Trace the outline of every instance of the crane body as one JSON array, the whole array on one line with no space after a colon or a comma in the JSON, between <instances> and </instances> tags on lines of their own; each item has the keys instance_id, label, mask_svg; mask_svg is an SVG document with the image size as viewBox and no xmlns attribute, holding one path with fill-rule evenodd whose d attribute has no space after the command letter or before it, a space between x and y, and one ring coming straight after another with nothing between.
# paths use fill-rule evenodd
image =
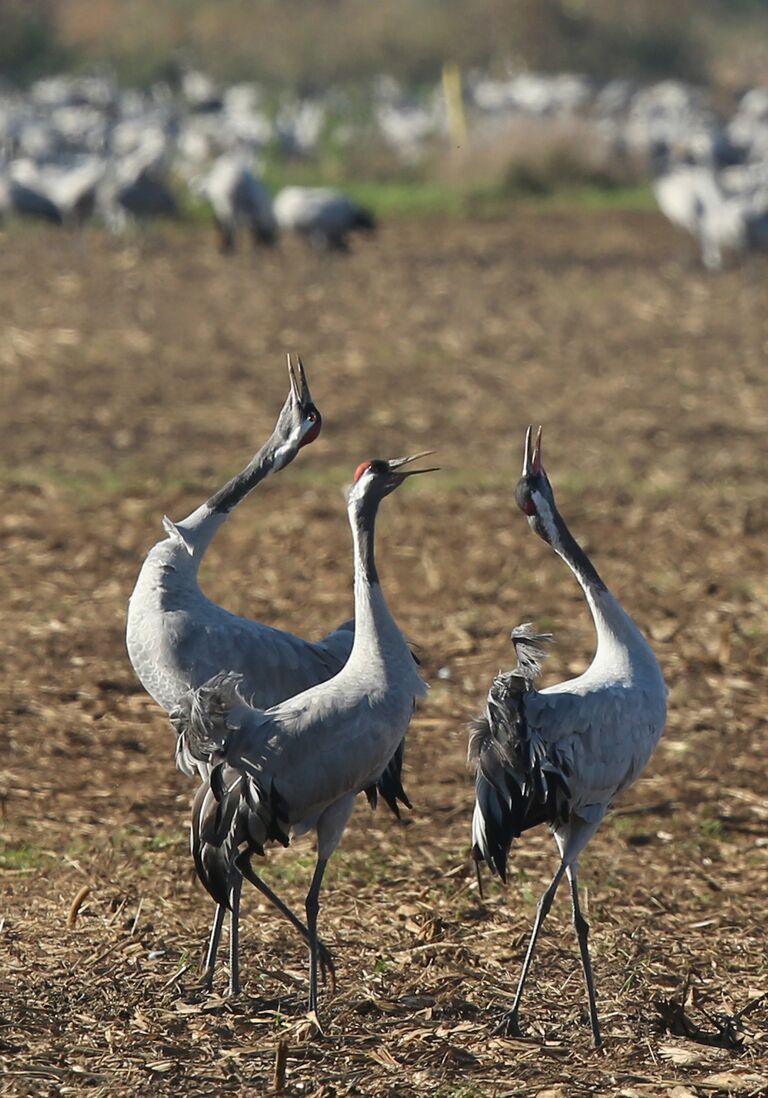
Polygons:
<instances>
[{"instance_id":1,"label":"crane body","mask_svg":"<svg viewBox=\"0 0 768 1098\"><path fill-rule=\"evenodd\" d=\"M470 741L470 760L475 769L476 799L473 820L473 852L505 880L510 845L529 828L545 823L550 826L560 853L560 865L540 902L513 1006L501 1026L506 1032L519 1033L519 1008L539 932L564 874L570 881L574 921L584 970L594 1045L601 1043L593 975L588 950L588 926L580 911L577 880L579 855L595 833L611 803L640 776L659 740L666 720L666 689L658 662L638 627L609 591L557 511L551 486L541 463L540 436L532 453L528 428L522 476L516 491L517 501L535 531L563 558L582 586L595 626L598 642L592 663L582 675L539 691L535 686L547 637L534 635L529 626L518 627L511 635L518 653L518 666L511 672L499 674L491 685L485 715L474 723Z\"/></svg>"},{"instance_id":2,"label":"crane body","mask_svg":"<svg viewBox=\"0 0 768 1098\"><path fill-rule=\"evenodd\" d=\"M171 715L187 754L210 765L210 774L193 807L192 848L199 877L219 905L226 903L233 866L248 877L252 853L263 854L265 845L314 831L317 837L317 864L306 902L310 963L310 1011L317 1009L317 965L321 959L316 929L320 885L327 862L340 841L357 795L380 782L394 755L399 757L416 701L427 692L409 647L386 604L374 563L374 521L380 501L410 476L430 470L399 471L400 466L423 455L409 458L365 463L359 467L349 495L348 510L353 533L355 568L355 636L349 659L337 675L266 711L247 705L236 676L221 676L185 697Z\"/></svg>"}]
</instances>

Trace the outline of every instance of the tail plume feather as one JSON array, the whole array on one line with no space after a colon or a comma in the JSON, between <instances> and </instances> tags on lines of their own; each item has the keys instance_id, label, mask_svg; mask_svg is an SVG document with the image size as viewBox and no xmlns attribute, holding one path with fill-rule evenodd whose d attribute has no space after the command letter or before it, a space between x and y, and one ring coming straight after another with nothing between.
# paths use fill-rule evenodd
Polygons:
<instances>
[{"instance_id":1,"label":"tail plume feather","mask_svg":"<svg viewBox=\"0 0 768 1098\"><path fill-rule=\"evenodd\" d=\"M512 632L518 663L512 671L499 673L491 683L484 715L470 725L469 762L474 771L476 795L472 830L474 859L486 862L493 871L506 881L508 852L514 839L530 828L545 822L554 822L567 812L569 792L565 773L536 732L528 726L525 704L527 696L533 693L550 638L549 634L536 634L530 624L519 626Z\"/></svg>"},{"instance_id":2,"label":"tail plume feather","mask_svg":"<svg viewBox=\"0 0 768 1098\"><path fill-rule=\"evenodd\" d=\"M209 772L195 796L191 818L191 847L198 878L216 902L228 907L234 861L241 851L263 855L265 844L270 840L288 845L287 808L272 780L268 780L257 765L242 759L235 765L226 758L236 728L231 717L232 709L246 704L242 691L242 677L232 674L220 674L199 688L189 691L171 713L171 719L178 735L177 756L191 764L204 763Z\"/></svg>"}]
</instances>

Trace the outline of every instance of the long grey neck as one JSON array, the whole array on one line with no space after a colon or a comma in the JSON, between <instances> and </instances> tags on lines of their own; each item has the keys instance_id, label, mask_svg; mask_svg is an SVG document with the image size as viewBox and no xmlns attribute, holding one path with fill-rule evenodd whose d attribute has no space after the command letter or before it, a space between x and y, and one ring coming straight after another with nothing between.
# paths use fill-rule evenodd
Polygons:
<instances>
[{"instance_id":1,"label":"long grey neck","mask_svg":"<svg viewBox=\"0 0 768 1098\"><path fill-rule=\"evenodd\" d=\"M165 522L169 535L179 537L187 552L198 568L202 557L219 528L223 525L235 507L271 472L282 467L290 459L273 435L242 470L233 477L204 503L178 523Z\"/></svg>"},{"instance_id":2,"label":"long grey neck","mask_svg":"<svg viewBox=\"0 0 768 1098\"><path fill-rule=\"evenodd\" d=\"M655 662L648 645L637 626L608 589L586 553L573 536L558 511L554 509L553 515L555 534L550 543L574 574L585 594L595 626L597 637L597 647L592 664L604 667L609 665L619 673L627 674L631 660L640 650L647 651Z\"/></svg>"},{"instance_id":3,"label":"long grey neck","mask_svg":"<svg viewBox=\"0 0 768 1098\"><path fill-rule=\"evenodd\" d=\"M349 517L353 535L355 578L355 587L360 580L367 585L379 584L379 580L375 560L375 525L378 509L378 502L365 499L353 503L349 509Z\"/></svg>"},{"instance_id":4,"label":"long grey neck","mask_svg":"<svg viewBox=\"0 0 768 1098\"><path fill-rule=\"evenodd\" d=\"M554 536L550 543L555 550L571 569L586 593L592 592L596 593L607 590L605 585L587 554L574 538L558 510L554 507L552 515L554 523Z\"/></svg>"},{"instance_id":5,"label":"long grey neck","mask_svg":"<svg viewBox=\"0 0 768 1098\"><path fill-rule=\"evenodd\" d=\"M245 467L207 500L205 505L212 513L228 515L271 471L275 463L277 447L271 437Z\"/></svg>"},{"instance_id":6,"label":"long grey neck","mask_svg":"<svg viewBox=\"0 0 768 1098\"><path fill-rule=\"evenodd\" d=\"M363 499L350 503L349 516L353 536L354 556L355 636L351 660L364 659L370 668L375 653L383 654L400 635L387 606L380 584L374 556L375 523L379 501Z\"/></svg>"}]
</instances>

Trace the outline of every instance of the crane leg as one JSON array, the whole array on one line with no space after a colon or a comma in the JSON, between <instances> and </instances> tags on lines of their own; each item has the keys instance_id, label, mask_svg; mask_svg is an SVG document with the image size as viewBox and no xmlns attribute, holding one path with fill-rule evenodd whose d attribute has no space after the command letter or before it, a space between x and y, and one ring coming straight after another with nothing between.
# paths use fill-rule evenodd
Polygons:
<instances>
[{"instance_id":1,"label":"crane leg","mask_svg":"<svg viewBox=\"0 0 768 1098\"><path fill-rule=\"evenodd\" d=\"M511 1011L502 1020L496 1030L504 1035L521 1036L518 1019L520 1005L524 988L531 965L537 940L544 921L551 907L561 880L566 870L565 862L561 862L550 884L538 903L536 915L532 932Z\"/></svg>"},{"instance_id":2,"label":"crane leg","mask_svg":"<svg viewBox=\"0 0 768 1098\"><path fill-rule=\"evenodd\" d=\"M319 895L323 876L328 862L326 858L318 857L310 888L305 903L310 954L310 964L309 969L310 975L309 1012L317 1013L317 980L318 958L317 919L319 909Z\"/></svg>"},{"instance_id":3,"label":"crane leg","mask_svg":"<svg viewBox=\"0 0 768 1098\"><path fill-rule=\"evenodd\" d=\"M204 986L207 991L212 991L217 952L221 936L226 909L223 905L218 905L212 926L204 966Z\"/></svg>"},{"instance_id":4,"label":"crane leg","mask_svg":"<svg viewBox=\"0 0 768 1098\"><path fill-rule=\"evenodd\" d=\"M233 227L225 221L216 219L216 223L219 235L219 243L221 254L232 254L235 250L235 235Z\"/></svg>"},{"instance_id":5,"label":"crane leg","mask_svg":"<svg viewBox=\"0 0 768 1098\"><path fill-rule=\"evenodd\" d=\"M259 890L302 936L309 943L309 931L307 927L267 884L254 871L247 854L239 856L236 860L236 865L244 877ZM323 979L329 978L332 991L336 992L336 980L335 965L331 953L319 938L317 942L319 964Z\"/></svg>"},{"instance_id":6,"label":"crane leg","mask_svg":"<svg viewBox=\"0 0 768 1098\"><path fill-rule=\"evenodd\" d=\"M601 1048L602 1042L597 1010L595 986L588 946L589 924L583 916L580 907L578 892L577 874L575 866L569 866L567 871L571 889L573 920L578 939L589 1006L590 1019L594 1048Z\"/></svg>"},{"instance_id":7,"label":"crane leg","mask_svg":"<svg viewBox=\"0 0 768 1098\"><path fill-rule=\"evenodd\" d=\"M230 959L230 970L229 993L231 997L240 994L239 949L239 924L240 900L242 885L242 875L235 873L232 877L232 884L230 894L230 939L229 943Z\"/></svg>"}]
</instances>

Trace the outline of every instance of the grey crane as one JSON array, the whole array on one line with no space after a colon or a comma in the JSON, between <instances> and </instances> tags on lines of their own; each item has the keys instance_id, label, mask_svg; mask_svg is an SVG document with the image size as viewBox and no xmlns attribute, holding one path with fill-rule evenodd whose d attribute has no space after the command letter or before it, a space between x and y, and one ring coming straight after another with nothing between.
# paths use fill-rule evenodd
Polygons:
<instances>
[{"instance_id":1,"label":"grey crane","mask_svg":"<svg viewBox=\"0 0 768 1098\"><path fill-rule=\"evenodd\" d=\"M208 173L198 184L198 188L211 205L219 233L221 250L225 253L234 251L237 231L241 226L250 229L254 244L274 244L277 238L277 225L273 211L271 195L264 184L257 178L247 161L243 157L233 154L224 154L216 160Z\"/></svg>"},{"instance_id":2,"label":"grey crane","mask_svg":"<svg viewBox=\"0 0 768 1098\"><path fill-rule=\"evenodd\" d=\"M233 614L209 600L199 587L198 574L205 553L216 533L239 503L267 476L282 469L293 460L300 448L312 442L321 431L321 415L313 402L300 358L295 368L288 357L290 391L271 436L244 469L180 523L163 520L168 536L149 549L129 602L126 638L130 661L145 690L168 712L175 707L190 688L200 686L222 670L242 674L243 687L252 703L266 708L334 675L345 663L353 644L353 623L349 621L318 642L310 642L292 634ZM397 816L399 802L409 805L400 780L402 754L396 752L377 790ZM205 966L211 986L226 907L221 906L213 923ZM242 877L234 876L230 946L231 957L236 957L239 893ZM180 739L176 765L188 776L207 775L207 768L184 753ZM286 915L285 905L264 882L256 885L277 909ZM230 991L238 990L237 967L230 967Z\"/></svg>"},{"instance_id":3,"label":"grey crane","mask_svg":"<svg viewBox=\"0 0 768 1098\"><path fill-rule=\"evenodd\" d=\"M518 1014L537 939L564 874L570 882L574 922L584 974L594 1046L601 1044L594 982L588 948L588 925L580 910L577 879L579 855L597 830L611 802L638 778L661 737L666 717L666 688L657 660L640 630L606 587L584 550L578 545L559 512L541 457L541 429L531 451L531 428L527 431L522 476L516 487L516 499L534 531L566 562L584 591L597 634L597 648L591 664L581 676L538 690L534 685L547 636L534 634L529 626L521 626L512 633L519 664L512 672L500 673L492 683L484 716L473 723L468 754L475 771L476 796L472 829L474 855L505 880L509 846L525 831L544 822L552 829L561 860L552 881L540 899L514 1002L501 1025L502 1032L519 1034Z\"/></svg>"},{"instance_id":4,"label":"grey crane","mask_svg":"<svg viewBox=\"0 0 768 1098\"><path fill-rule=\"evenodd\" d=\"M357 231L372 232L376 226L375 218L370 211L334 189L291 186L282 189L276 196L274 204L274 214L280 231L291 231L303 236L318 251L347 251L349 234Z\"/></svg>"},{"instance_id":5,"label":"grey crane","mask_svg":"<svg viewBox=\"0 0 768 1098\"><path fill-rule=\"evenodd\" d=\"M409 647L385 602L374 559L374 525L380 501L409 477L432 469L401 471L401 467L424 455L364 462L358 468L347 498L354 550L355 639L349 658L337 675L265 711L248 705L240 677L226 674L189 693L171 715L184 753L212 768L194 803L191 833L192 849L199 878L219 905L226 905L231 894L232 866L252 880L251 856L264 853L265 844L314 831L317 838L317 862L305 903L310 956L309 1010L316 1013L318 962L322 959L317 934L320 889L327 862L342 839L357 793L372 790L385 773L394 754L400 753L417 699L427 692Z\"/></svg>"}]
</instances>

